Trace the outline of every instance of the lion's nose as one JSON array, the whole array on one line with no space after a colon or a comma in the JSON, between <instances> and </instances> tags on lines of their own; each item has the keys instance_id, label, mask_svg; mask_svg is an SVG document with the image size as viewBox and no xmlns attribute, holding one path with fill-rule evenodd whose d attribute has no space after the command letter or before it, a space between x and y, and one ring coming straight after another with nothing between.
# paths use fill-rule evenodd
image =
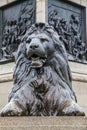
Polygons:
<instances>
[{"instance_id":1,"label":"lion's nose","mask_svg":"<svg viewBox=\"0 0 87 130\"><path fill-rule=\"evenodd\" d=\"M40 46L37 44L33 44L29 46L31 47L29 48L34 49L36 49Z\"/></svg>"}]
</instances>

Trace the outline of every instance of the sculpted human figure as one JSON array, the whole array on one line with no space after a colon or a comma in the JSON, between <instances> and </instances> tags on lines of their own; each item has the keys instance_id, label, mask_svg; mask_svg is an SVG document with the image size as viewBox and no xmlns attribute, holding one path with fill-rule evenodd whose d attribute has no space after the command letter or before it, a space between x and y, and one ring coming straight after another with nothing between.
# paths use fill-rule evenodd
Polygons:
<instances>
[{"instance_id":1,"label":"sculpted human figure","mask_svg":"<svg viewBox=\"0 0 87 130\"><path fill-rule=\"evenodd\" d=\"M58 33L54 30L55 29L47 24L41 23L40 23L32 25L28 30L22 39L22 43L20 45L18 49L17 54L15 57L15 62L16 62L13 79L14 79L13 87L11 92L9 96L9 100L7 105L1 110L0 115L3 116L20 116L24 115L29 116L58 116L62 115L77 116L83 116L85 115L82 109L77 103L76 97L74 92L72 88L72 82L71 75L69 67L65 49L62 43L59 39Z\"/></svg>"}]
</instances>

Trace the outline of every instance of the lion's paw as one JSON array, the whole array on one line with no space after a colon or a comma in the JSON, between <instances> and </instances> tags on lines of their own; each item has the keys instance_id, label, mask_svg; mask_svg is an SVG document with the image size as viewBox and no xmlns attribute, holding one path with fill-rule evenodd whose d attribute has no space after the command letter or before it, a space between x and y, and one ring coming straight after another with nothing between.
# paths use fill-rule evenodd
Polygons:
<instances>
[{"instance_id":1,"label":"lion's paw","mask_svg":"<svg viewBox=\"0 0 87 130\"><path fill-rule=\"evenodd\" d=\"M24 112L23 111L15 102L10 102L1 110L0 115L1 116L22 116Z\"/></svg>"},{"instance_id":2,"label":"lion's paw","mask_svg":"<svg viewBox=\"0 0 87 130\"><path fill-rule=\"evenodd\" d=\"M83 110L78 104L74 102L70 102L69 104L64 107L62 111L62 115L71 116L85 116L85 114Z\"/></svg>"}]
</instances>

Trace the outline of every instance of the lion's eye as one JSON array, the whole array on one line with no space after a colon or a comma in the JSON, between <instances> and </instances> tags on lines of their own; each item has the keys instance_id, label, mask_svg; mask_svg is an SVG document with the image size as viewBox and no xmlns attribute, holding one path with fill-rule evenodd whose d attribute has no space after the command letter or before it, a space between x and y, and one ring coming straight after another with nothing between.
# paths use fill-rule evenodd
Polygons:
<instances>
[{"instance_id":1,"label":"lion's eye","mask_svg":"<svg viewBox=\"0 0 87 130\"><path fill-rule=\"evenodd\" d=\"M31 39L29 37L26 41L26 43L30 43L31 41Z\"/></svg>"},{"instance_id":2,"label":"lion's eye","mask_svg":"<svg viewBox=\"0 0 87 130\"><path fill-rule=\"evenodd\" d=\"M47 41L48 43L49 40L45 38L40 38L41 42L43 42Z\"/></svg>"}]
</instances>

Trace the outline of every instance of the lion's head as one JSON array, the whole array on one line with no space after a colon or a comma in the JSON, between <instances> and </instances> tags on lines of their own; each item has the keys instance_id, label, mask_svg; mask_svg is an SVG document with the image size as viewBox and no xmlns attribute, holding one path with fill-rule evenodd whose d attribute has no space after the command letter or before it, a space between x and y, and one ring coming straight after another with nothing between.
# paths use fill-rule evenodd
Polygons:
<instances>
[{"instance_id":1,"label":"lion's head","mask_svg":"<svg viewBox=\"0 0 87 130\"><path fill-rule=\"evenodd\" d=\"M30 62L30 66L33 68L39 68L43 66L47 63L49 64L50 60L54 57L55 53L58 53L55 51L61 51L61 48L62 46L59 40L59 36L54 32L53 28L45 24L39 23L41 24L36 24L33 26L32 26L30 30L28 30L26 34L23 38L24 44L25 42L26 50L26 56ZM58 52L61 53L63 52Z\"/></svg>"}]
</instances>

